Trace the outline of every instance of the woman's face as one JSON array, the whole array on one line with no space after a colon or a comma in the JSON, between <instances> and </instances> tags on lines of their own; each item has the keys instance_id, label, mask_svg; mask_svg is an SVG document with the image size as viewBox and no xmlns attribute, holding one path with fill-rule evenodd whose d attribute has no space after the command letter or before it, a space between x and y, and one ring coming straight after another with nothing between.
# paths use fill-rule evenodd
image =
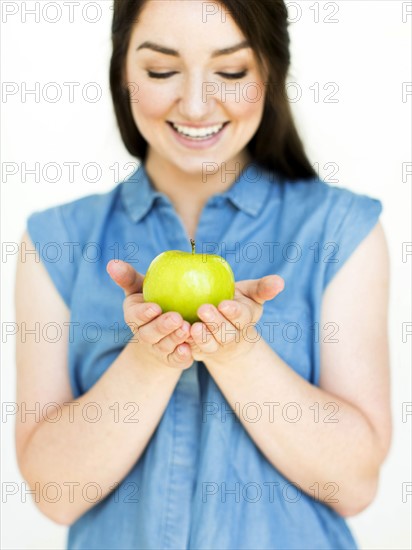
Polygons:
<instances>
[{"instance_id":1,"label":"woman's face","mask_svg":"<svg viewBox=\"0 0 412 550\"><path fill-rule=\"evenodd\" d=\"M126 80L129 87L133 117L140 132L148 143L149 158L172 164L185 172L200 173L207 163L215 163L220 170L227 162L246 158L245 147L259 127L263 111L265 95L264 85L253 50L244 45L232 53L222 53L218 51L245 43L245 38L233 20L220 4L195 0L149 0L145 5L132 32L126 60ZM167 49L169 52L158 52L159 48Z\"/></svg>"}]
</instances>

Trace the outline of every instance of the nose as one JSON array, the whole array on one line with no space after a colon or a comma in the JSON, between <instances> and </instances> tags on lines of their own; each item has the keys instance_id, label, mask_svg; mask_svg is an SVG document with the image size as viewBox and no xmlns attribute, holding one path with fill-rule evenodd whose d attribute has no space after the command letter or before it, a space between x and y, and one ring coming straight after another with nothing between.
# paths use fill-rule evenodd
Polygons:
<instances>
[{"instance_id":1,"label":"nose","mask_svg":"<svg viewBox=\"0 0 412 550\"><path fill-rule=\"evenodd\" d=\"M208 93L209 84L200 72L190 74L186 77L179 92L178 101L178 110L180 115L184 120L191 121L207 121L215 109L216 101L212 94Z\"/></svg>"}]
</instances>

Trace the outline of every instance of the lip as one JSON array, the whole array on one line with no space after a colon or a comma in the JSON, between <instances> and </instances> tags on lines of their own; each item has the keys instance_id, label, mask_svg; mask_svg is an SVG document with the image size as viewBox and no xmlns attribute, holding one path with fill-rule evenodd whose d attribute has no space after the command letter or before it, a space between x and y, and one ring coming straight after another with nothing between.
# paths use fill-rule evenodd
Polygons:
<instances>
[{"instance_id":1,"label":"lip","mask_svg":"<svg viewBox=\"0 0 412 550\"><path fill-rule=\"evenodd\" d=\"M207 125L198 124L194 123L187 123L181 122L183 123L172 121L166 121L170 124L173 124L179 126L184 126L192 128L205 128L205 129L213 127L219 125L223 125L229 122L230 121L211 123Z\"/></svg>"},{"instance_id":2,"label":"lip","mask_svg":"<svg viewBox=\"0 0 412 550\"><path fill-rule=\"evenodd\" d=\"M229 125L229 122L223 123L223 127L218 133L207 139L199 140L195 140L187 138L175 130L169 120L167 126L169 127L172 134L178 143L182 145L186 148L197 150L201 149L205 149L213 146L221 140L224 133Z\"/></svg>"}]
</instances>

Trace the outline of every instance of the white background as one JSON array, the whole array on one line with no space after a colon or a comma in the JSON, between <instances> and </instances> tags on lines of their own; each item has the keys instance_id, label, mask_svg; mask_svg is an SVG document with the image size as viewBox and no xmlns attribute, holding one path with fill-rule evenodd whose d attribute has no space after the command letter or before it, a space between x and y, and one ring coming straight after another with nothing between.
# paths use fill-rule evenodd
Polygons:
<instances>
[{"instance_id":1,"label":"white background","mask_svg":"<svg viewBox=\"0 0 412 550\"><path fill-rule=\"evenodd\" d=\"M405 549L411 547L410 534L411 495L402 497L412 479L410 468L410 442L411 416L402 419L403 403L410 403L410 341L402 342L402 326L411 321L409 285L412 257L402 258L403 243L411 241L410 225L411 177L402 177L402 164L410 161L410 123L412 96L402 97L403 82L411 82L410 57L412 15L403 19L403 10L412 11L411 1L344 1L335 2L290 2L292 65L290 81L298 83L302 97L292 105L297 124L311 160L319 163L321 176L327 179L331 170L324 164L337 163L338 172L331 183L379 198L383 203L382 223L386 233L391 253L391 289L390 322L392 391L394 431L391 452L383 468L378 496L372 505L360 515L349 519L349 524L363 549ZM116 184L113 164L119 163L118 177L123 180L129 171L123 165L134 160L125 151L116 128L109 91L108 76L110 50L111 1L98 1L101 16L96 23L85 21L96 19L99 13L91 2L83 18L81 7L74 7L74 22L69 22L69 9L59 2L62 12L61 21L51 23L58 13L52 2L40 1L40 21L30 14L23 22L23 5L33 9L34 2L2 2L2 81L17 83L18 93L2 97L2 240L6 243L19 243L27 216L33 211L93 193L107 191ZM38 548L64 548L66 528L54 524L39 513L28 494L25 500L21 487L22 479L16 467L13 436L14 417L3 417L2 500L2 547L7 549ZM2 402L15 401L15 381L14 342L3 330L14 320L13 295L16 255L2 256ZM37 161L42 171L47 163L54 162L62 166L61 179L54 183L46 182L55 175L52 169L36 183L33 174L22 181L22 162L32 169ZM90 82L98 82L103 96L94 104L82 97L83 86ZM41 92L53 98L53 90L44 88L48 82L58 82L63 96L55 103L45 100ZM322 89L329 81L339 85L338 103L326 103L322 100L333 88ZM95 183L86 180L95 177L92 168L83 178L82 169L91 161L101 165L101 178ZM40 98L38 103L33 95L21 96L24 81L30 89L40 82ZM73 183L63 162L78 162ZM72 104L64 82L78 82ZM13 483L20 489L13 497L5 493L5 483ZM320 88L320 101L316 102L312 87L318 81ZM339 22L327 23L325 19L336 7L340 10L332 17ZM14 166L18 171L13 177L6 172ZM7 17L6 12L17 8L19 12ZM319 22L315 22L316 6L319 10Z\"/></svg>"}]
</instances>

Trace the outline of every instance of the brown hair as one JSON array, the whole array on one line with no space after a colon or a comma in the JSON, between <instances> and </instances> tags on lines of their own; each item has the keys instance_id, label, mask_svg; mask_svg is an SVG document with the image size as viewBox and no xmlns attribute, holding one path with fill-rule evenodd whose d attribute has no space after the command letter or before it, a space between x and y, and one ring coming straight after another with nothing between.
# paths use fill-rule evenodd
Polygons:
<instances>
[{"instance_id":1,"label":"brown hair","mask_svg":"<svg viewBox=\"0 0 412 550\"><path fill-rule=\"evenodd\" d=\"M290 64L288 21L288 12L283 0L218 0L228 10L256 54L262 67L267 67L268 75L267 88L264 109L261 124L247 146L252 158L266 168L277 173L281 178L292 180L313 178L317 175L306 155L304 147L296 129L286 92L286 81ZM114 10L112 26L112 42L113 48L110 66L110 84L115 113L123 142L130 153L144 162L147 151L147 143L136 126L131 112L129 90L125 88L123 76L126 56L133 27L147 0L114 0Z\"/></svg>"}]
</instances>

